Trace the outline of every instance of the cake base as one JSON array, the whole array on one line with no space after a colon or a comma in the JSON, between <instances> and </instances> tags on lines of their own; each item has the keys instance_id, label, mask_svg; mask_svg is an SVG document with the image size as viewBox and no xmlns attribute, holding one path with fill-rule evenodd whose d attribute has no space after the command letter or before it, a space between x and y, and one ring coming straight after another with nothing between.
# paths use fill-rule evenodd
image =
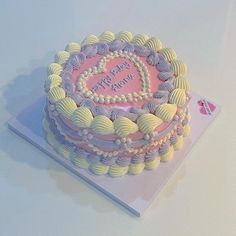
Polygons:
<instances>
[{"instance_id":1,"label":"cake base","mask_svg":"<svg viewBox=\"0 0 236 236\"><path fill-rule=\"evenodd\" d=\"M190 123L191 129L190 135L184 139L184 145L181 150L175 152L172 160L168 162L160 163L159 167L152 171L145 170L140 175L127 175L117 178L113 178L106 176L97 176L90 173L83 169L78 169L70 162L60 157L46 141L44 137L42 126L43 110L45 103L45 98L44 96L38 99L17 115L17 116L8 121L8 127L13 131L47 154L66 168L106 195L111 199L118 203L137 216L141 216L155 198L157 197L161 190L176 170L183 162L193 145L208 126L215 118L219 111L219 106L203 97L191 92L191 99L189 105L189 109L192 119Z\"/></svg>"}]
</instances>

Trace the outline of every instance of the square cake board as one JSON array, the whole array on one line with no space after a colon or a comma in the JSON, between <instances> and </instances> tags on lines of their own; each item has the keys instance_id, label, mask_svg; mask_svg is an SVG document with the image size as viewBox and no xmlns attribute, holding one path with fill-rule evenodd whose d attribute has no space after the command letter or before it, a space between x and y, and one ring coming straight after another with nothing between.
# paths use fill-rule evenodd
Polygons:
<instances>
[{"instance_id":1,"label":"square cake board","mask_svg":"<svg viewBox=\"0 0 236 236\"><path fill-rule=\"evenodd\" d=\"M190 123L191 129L190 135L184 139L184 145L182 149L175 152L172 160L166 163L160 163L157 169L150 171L144 170L140 175L127 175L116 178L112 178L108 176L98 176L92 174L86 170L78 168L68 161L60 157L46 141L44 138L42 127L43 110L45 103L45 95L39 98L16 116L12 118L8 121L8 127L13 131L55 160L72 172L113 200L124 207L135 215L140 217L158 195L161 190L184 160L194 144L201 135L207 128L210 123L215 119L220 110L219 106L212 102L210 104L214 106L214 111L209 111L204 115L201 109L205 109L198 104L199 100L209 101L204 97L200 96L193 92L190 93L191 99L189 103L189 109L192 119Z\"/></svg>"}]
</instances>

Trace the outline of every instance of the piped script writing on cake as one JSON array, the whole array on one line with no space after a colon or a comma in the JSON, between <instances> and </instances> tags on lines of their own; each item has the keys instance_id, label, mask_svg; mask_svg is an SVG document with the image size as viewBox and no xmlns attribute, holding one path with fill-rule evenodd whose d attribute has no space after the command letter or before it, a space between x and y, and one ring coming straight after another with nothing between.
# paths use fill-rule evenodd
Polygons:
<instances>
[{"instance_id":1,"label":"piped script writing on cake","mask_svg":"<svg viewBox=\"0 0 236 236\"><path fill-rule=\"evenodd\" d=\"M160 162L170 161L175 152L183 146L183 138L189 134L190 130L189 124L191 117L188 111L189 91L189 85L186 79L187 67L182 61L178 59L173 49L169 48L162 48L162 44L159 39L142 34L134 35L126 30L116 35L112 32L106 31L99 37L90 34L81 44L73 42L67 45L65 50L57 53L54 63L50 64L48 70L48 77L45 82L45 89L47 96L43 126L48 142L61 156L78 167L98 175L106 174L113 177L117 177L127 174L140 174L144 169L153 170L157 168Z\"/></svg>"}]
</instances>

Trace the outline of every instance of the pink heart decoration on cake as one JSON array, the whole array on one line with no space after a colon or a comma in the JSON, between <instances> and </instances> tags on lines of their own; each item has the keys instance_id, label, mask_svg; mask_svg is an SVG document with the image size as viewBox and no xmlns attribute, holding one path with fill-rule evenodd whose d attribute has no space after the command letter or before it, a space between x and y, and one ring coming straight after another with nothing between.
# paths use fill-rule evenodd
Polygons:
<instances>
[{"instance_id":1,"label":"pink heart decoration on cake","mask_svg":"<svg viewBox=\"0 0 236 236\"><path fill-rule=\"evenodd\" d=\"M118 52L115 54L111 53L101 58L98 62L96 66L91 67L87 69L80 75L79 80L79 85L80 89L84 94L86 96L109 96L110 98L119 97L124 97L128 95L133 99L134 98L142 97L143 98L147 97L150 93L150 86L149 73L145 64L141 61L139 57L131 53Z\"/></svg>"}]
</instances>

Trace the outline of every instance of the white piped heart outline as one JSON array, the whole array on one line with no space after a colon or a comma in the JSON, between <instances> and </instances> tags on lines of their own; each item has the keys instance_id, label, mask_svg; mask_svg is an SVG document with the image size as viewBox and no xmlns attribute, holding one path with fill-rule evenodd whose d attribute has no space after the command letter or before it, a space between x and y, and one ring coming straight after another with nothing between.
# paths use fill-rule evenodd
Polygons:
<instances>
[{"instance_id":1,"label":"white piped heart outline","mask_svg":"<svg viewBox=\"0 0 236 236\"><path fill-rule=\"evenodd\" d=\"M97 66L91 67L87 69L78 77L76 82L78 90L79 90L83 93L85 97L87 97L96 102L109 104L110 103L123 102L123 103L135 101L137 102L152 97L150 86L150 76L147 68L145 64L141 60L138 56L133 53L120 50L121 51L115 51L108 54L100 58L97 64ZM104 73L106 72L106 63L117 57L125 58L133 62L140 75L142 86L142 90L140 91L119 95L113 95L115 96L98 94L89 90L86 85L86 82L93 76L97 74Z\"/></svg>"}]
</instances>

